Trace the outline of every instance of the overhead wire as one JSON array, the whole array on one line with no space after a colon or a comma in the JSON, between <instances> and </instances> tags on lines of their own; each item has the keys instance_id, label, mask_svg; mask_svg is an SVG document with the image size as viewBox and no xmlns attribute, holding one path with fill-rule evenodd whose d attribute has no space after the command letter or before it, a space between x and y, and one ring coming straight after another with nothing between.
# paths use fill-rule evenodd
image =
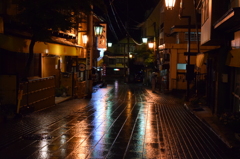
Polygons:
<instances>
[{"instance_id":1,"label":"overhead wire","mask_svg":"<svg viewBox=\"0 0 240 159\"><path fill-rule=\"evenodd\" d=\"M107 13L108 23L109 21L108 26L110 30L111 30L114 35L114 37L117 39L115 40L119 40L119 39L115 31L110 19L109 15Z\"/></svg>"},{"instance_id":2,"label":"overhead wire","mask_svg":"<svg viewBox=\"0 0 240 159\"><path fill-rule=\"evenodd\" d=\"M128 29L126 28L126 24L125 26L120 18L120 22L122 26L126 33L125 35L128 34Z\"/></svg>"},{"instance_id":3,"label":"overhead wire","mask_svg":"<svg viewBox=\"0 0 240 159\"><path fill-rule=\"evenodd\" d=\"M123 28L126 33L126 36L129 36L135 44L140 45L144 44L142 43L138 43L130 34L127 28L126 29L126 25L124 25L118 13L114 4L113 3L114 0L110 1L112 0L109 0L109 2L113 16L114 16L114 20L116 21L117 26L119 29L121 33L122 34L123 34L122 30ZM109 27L112 31L116 39L118 39L117 33L116 32L113 26L110 18L108 14L107 17L108 17L110 26ZM136 20L135 22L137 22Z\"/></svg>"},{"instance_id":4,"label":"overhead wire","mask_svg":"<svg viewBox=\"0 0 240 159\"><path fill-rule=\"evenodd\" d=\"M125 29L126 35L127 35L133 39L130 34L127 28L126 29L126 24L125 26L120 18L119 17L120 21L121 25L122 24L124 31ZM119 16L115 7L114 5L114 7L115 11L117 16ZM134 41L136 41L135 39Z\"/></svg>"},{"instance_id":5,"label":"overhead wire","mask_svg":"<svg viewBox=\"0 0 240 159\"><path fill-rule=\"evenodd\" d=\"M116 32L114 28L110 17L108 13L106 14L107 18L108 26L111 31L118 42L119 39ZM109 0L110 7L111 5L112 4L114 0L111 1Z\"/></svg>"},{"instance_id":6,"label":"overhead wire","mask_svg":"<svg viewBox=\"0 0 240 159\"><path fill-rule=\"evenodd\" d=\"M113 16L119 29L120 29L120 27L117 19L116 14L114 11L113 7L113 3L111 3L110 6L111 10L113 14Z\"/></svg>"},{"instance_id":7,"label":"overhead wire","mask_svg":"<svg viewBox=\"0 0 240 159\"><path fill-rule=\"evenodd\" d=\"M121 33L122 33L122 32L121 28L117 19L116 15L119 17L119 16L116 9L114 5L112 3L111 7L114 17L117 23L117 25ZM123 26L121 19L119 18L118 19L120 19L120 22L124 28L124 24Z\"/></svg>"}]
</instances>

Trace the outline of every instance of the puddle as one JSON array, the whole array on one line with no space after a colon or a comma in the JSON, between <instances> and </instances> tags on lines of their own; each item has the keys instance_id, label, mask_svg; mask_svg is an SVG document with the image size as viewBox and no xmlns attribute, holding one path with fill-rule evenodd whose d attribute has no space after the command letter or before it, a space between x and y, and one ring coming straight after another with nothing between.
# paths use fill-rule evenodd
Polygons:
<instances>
[{"instance_id":1,"label":"puddle","mask_svg":"<svg viewBox=\"0 0 240 159\"><path fill-rule=\"evenodd\" d=\"M47 139L45 140L52 139L52 136L51 136L46 133L42 133L40 134L30 134L23 136L23 139L30 140L42 140Z\"/></svg>"}]
</instances>

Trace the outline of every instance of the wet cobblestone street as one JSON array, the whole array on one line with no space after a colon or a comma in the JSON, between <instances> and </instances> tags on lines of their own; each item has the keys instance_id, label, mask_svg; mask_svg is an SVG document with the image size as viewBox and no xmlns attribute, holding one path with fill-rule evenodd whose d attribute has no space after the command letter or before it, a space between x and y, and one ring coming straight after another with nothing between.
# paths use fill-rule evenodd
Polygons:
<instances>
[{"instance_id":1,"label":"wet cobblestone street","mask_svg":"<svg viewBox=\"0 0 240 159\"><path fill-rule=\"evenodd\" d=\"M178 158L191 159L200 159L207 158L220 159L235 158L225 144L218 138L216 134L197 118L187 110L174 97L162 94L152 93L151 90L139 84L126 84L117 80L109 83L107 88L99 88L93 95L91 100L85 99L74 99L58 104L55 106L26 116L20 120L14 121L0 125L1 129L0 153L1 159L64 159L80 159L89 158L98 159L111 158L116 159L124 158L129 159L137 158L156 159L160 158L165 159Z\"/></svg>"}]
</instances>

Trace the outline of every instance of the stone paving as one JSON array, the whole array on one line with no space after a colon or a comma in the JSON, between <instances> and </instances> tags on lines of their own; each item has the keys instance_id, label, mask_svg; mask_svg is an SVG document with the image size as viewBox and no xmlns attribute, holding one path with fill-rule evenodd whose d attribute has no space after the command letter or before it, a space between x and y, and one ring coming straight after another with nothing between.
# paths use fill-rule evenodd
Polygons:
<instances>
[{"instance_id":1,"label":"stone paving","mask_svg":"<svg viewBox=\"0 0 240 159\"><path fill-rule=\"evenodd\" d=\"M58 104L50 108L30 114L20 119L1 124L0 156L4 159L12 158L14 159L29 158L37 159L76 158L174 158L238 158L238 156L234 156L232 150L228 148L226 144L220 140L216 134L191 113L182 106L178 104L178 99L158 93L153 93L148 89L144 88L141 84L125 84L116 80L111 82L106 88L102 88L93 93L92 99L73 99Z\"/></svg>"}]
</instances>

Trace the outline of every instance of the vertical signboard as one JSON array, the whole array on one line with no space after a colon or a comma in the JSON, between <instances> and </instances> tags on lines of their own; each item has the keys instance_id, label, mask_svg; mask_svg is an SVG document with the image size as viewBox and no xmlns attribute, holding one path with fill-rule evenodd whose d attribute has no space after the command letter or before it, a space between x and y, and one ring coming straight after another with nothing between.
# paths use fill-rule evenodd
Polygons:
<instances>
[{"instance_id":1,"label":"vertical signboard","mask_svg":"<svg viewBox=\"0 0 240 159\"><path fill-rule=\"evenodd\" d=\"M106 64L103 64L102 71L102 76L106 76Z\"/></svg>"},{"instance_id":2,"label":"vertical signboard","mask_svg":"<svg viewBox=\"0 0 240 159\"><path fill-rule=\"evenodd\" d=\"M101 24L99 25L103 26L103 30L102 35L98 36L97 41L97 48L100 49L106 49L107 47L107 24Z\"/></svg>"}]
</instances>

